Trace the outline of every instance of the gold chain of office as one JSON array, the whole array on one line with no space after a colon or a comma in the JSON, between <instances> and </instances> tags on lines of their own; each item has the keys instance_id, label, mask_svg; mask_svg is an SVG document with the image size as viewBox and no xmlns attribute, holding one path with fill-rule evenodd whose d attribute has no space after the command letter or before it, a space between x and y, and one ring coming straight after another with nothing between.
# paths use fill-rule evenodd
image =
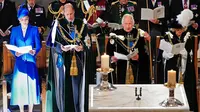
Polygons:
<instances>
[{"instance_id":1,"label":"gold chain of office","mask_svg":"<svg viewBox=\"0 0 200 112\"><path fill-rule=\"evenodd\" d=\"M48 7L48 10L51 11L49 12L53 14L56 19L61 19L65 17L63 16L62 16L59 18L60 15L63 10L63 7L61 6L58 11L54 11L52 8L52 4L51 3ZM57 14L57 18L56 16Z\"/></svg>"},{"instance_id":2,"label":"gold chain of office","mask_svg":"<svg viewBox=\"0 0 200 112\"><path fill-rule=\"evenodd\" d=\"M120 43L125 47L126 47L126 49L130 50L134 49L137 44L137 43L139 39L140 30L139 29L136 37L136 40L133 45L133 46L130 47L125 44L124 43L123 41L119 39Z\"/></svg>"},{"instance_id":3,"label":"gold chain of office","mask_svg":"<svg viewBox=\"0 0 200 112\"><path fill-rule=\"evenodd\" d=\"M81 8L84 14L85 14L85 18L87 14L89 14L87 20L88 21L89 20L93 13L96 13L96 9L94 5L90 6L89 10L86 11L84 8L84 5L82 0L81 3ZM60 18L59 17L59 16L63 10L63 7L61 6L58 11L54 11L52 8L52 4L51 3L48 7L48 9L50 12L51 13L55 16L55 15L59 15L58 16L54 18L58 18L61 19L63 18L63 16Z\"/></svg>"},{"instance_id":4,"label":"gold chain of office","mask_svg":"<svg viewBox=\"0 0 200 112\"><path fill-rule=\"evenodd\" d=\"M82 0L81 3L81 7L82 11L85 15L85 19L88 13L89 14L87 20L88 22L90 18L93 14L94 13L96 13L96 9L94 5L91 5L89 9L86 11L84 8L84 4Z\"/></svg>"},{"instance_id":5,"label":"gold chain of office","mask_svg":"<svg viewBox=\"0 0 200 112\"><path fill-rule=\"evenodd\" d=\"M60 24L58 24L58 27L60 31L63 38L67 41L71 43L75 43L77 39L77 38L73 39L70 39L66 37L63 30L62 29ZM76 29L76 24L75 27L75 34L78 34L78 38L79 40L81 38L80 33L78 33L78 31Z\"/></svg>"}]
</instances>

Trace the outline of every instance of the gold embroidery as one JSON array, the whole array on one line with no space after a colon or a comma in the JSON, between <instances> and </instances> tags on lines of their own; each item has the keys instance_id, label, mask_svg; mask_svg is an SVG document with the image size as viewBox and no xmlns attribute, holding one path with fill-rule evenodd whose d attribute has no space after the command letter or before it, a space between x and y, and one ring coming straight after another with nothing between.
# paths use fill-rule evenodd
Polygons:
<instances>
[{"instance_id":1,"label":"gold embroidery","mask_svg":"<svg viewBox=\"0 0 200 112\"><path fill-rule=\"evenodd\" d=\"M133 45L133 46L130 47L125 44L124 43L122 40L119 40L122 45L127 48L128 51L134 49L137 44L137 43L139 39L140 30L139 32L139 29L136 37L136 39L134 39L135 41Z\"/></svg>"},{"instance_id":2,"label":"gold embroidery","mask_svg":"<svg viewBox=\"0 0 200 112\"><path fill-rule=\"evenodd\" d=\"M79 33L76 27L76 24L75 27L75 35L78 34L78 38L75 37L74 39L70 39L66 37L62 29L60 24L58 24L58 27L60 31L63 38L67 41L71 43L75 43L77 41L81 38L82 38L81 34Z\"/></svg>"}]
</instances>

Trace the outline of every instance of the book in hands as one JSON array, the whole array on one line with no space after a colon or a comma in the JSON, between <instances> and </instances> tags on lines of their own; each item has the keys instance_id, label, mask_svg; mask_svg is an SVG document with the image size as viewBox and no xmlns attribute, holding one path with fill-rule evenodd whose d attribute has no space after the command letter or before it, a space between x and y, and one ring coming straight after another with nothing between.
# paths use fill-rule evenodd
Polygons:
<instances>
[{"instance_id":1,"label":"book in hands","mask_svg":"<svg viewBox=\"0 0 200 112\"><path fill-rule=\"evenodd\" d=\"M164 6L160 6L154 9L144 8L141 9L141 20L150 20L154 19L163 18L165 17L165 7Z\"/></svg>"},{"instance_id":2,"label":"book in hands","mask_svg":"<svg viewBox=\"0 0 200 112\"><path fill-rule=\"evenodd\" d=\"M100 24L105 23L105 21L99 17L95 20L97 21L95 22L91 25L90 23L89 25L90 27L95 28L100 27ZM112 23L108 22L107 24L109 28L116 29L114 30L121 29L122 29L122 25L121 25L117 23Z\"/></svg>"},{"instance_id":3,"label":"book in hands","mask_svg":"<svg viewBox=\"0 0 200 112\"><path fill-rule=\"evenodd\" d=\"M184 50L185 46L185 43L179 43L172 46L172 52L171 50L172 54L180 54L180 51Z\"/></svg>"},{"instance_id":4,"label":"book in hands","mask_svg":"<svg viewBox=\"0 0 200 112\"><path fill-rule=\"evenodd\" d=\"M97 21L92 24L87 23L89 27L94 28L100 27L100 24L104 22L101 18L98 17L96 20Z\"/></svg>"},{"instance_id":5,"label":"book in hands","mask_svg":"<svg viewBox=\"0 0 200 112\"><path fill-rule=\"evenodd\" d=\"M119 60L128 60L128 57L126 55L116 52L114 52L114 56Z\"/></svg>"},{"instance_id":6,"label":"book in hands","mask_svg":"<svg viewBox=\"0 0 200 112\"><path fill-rule=\"evenodd\" d=\"M128 60L135 56L137 53L138 55L138 49L135 50L127 55L122 54L117 52L114 52L114 56L119 60Z\"/></svg>"},{"instance_id":7,"label":"book in hands","mask_svg":"<svg viewBox=\"0 0 200 112\"><path fill-rule=\"evenodd\" d=\"M5 31L4 33L0 28L0 33L4 34L5 35L7 30L8 32L12 27L14 25L10 25Z\"/></svg>"},{"instance_id":8,"label":"book in hands","mask_svg":"<svg viewBox=\"0 0 200 112\"><path fill-rule=\"evenodd\" d=\"M13 51L24 54L27 53L29 53L30 50L32 50L32 46L28 46L18 47L13 45L7 44L5 44L7 48L8 49L12 51Z\"/></svg>"},{"instance_id":9,"label":"book in hands","mask_svg":"<svg viewBox=\"0 0 200 112\"><path fill-rule=\"evenodd\" d=\"M122 29L122 25L121 25L117 23L109 23L108 21L107 25L108 23L108 27L115 30ZM92 28L96 28L100 26L101 23L95 23L97 22L93 23L92 26L91 24Z\"/></svg>"},{"instance_id":10,"label":"book in hands","mask_svg":"<svg viewBox=\"0 0 200 112\"><path fill-rule=\"evenodd\" d=\"M166 40L161 40L160 43L159 49L160 49L168 53L176 54L180 54L180 52L182 49L183 51L185 47L185 43L179 43L172 45L168 42L164 41Z\"/></svg>"},{"instance_id":11,"label":"book in hands","mask_svg":"<svg viewBox=\"0 0 200 112\"><path fill-rule=\"evenodd\" d=\"M75 47L79 45L65 45L64 48L69 48L71 50L75 48Z\"/></svg>"}]
</instances>

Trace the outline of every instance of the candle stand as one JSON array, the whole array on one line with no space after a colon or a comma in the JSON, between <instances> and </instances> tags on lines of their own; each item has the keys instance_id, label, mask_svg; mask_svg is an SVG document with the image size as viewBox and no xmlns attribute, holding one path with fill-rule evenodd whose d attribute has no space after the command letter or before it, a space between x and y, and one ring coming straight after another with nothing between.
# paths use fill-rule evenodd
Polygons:
<instances>
[{"instance_id":1,"label":"candle stand","mask_svg":"<svg viewBox=\"0 0 200 112\"><path fill-rule=\"evenodd\" d=\"M113 71L115 70L111 68L104 70L106 69L102 70L101 68L98 68L97 71L101 73L102 77L100 78L102 79L100 84L95 87L94 89L102 91L112 91L116 89L116 87L115 87L110 83L108 81L108 73L112 72Z\"/></svg>"},{"instance_id":2,"label":"candle stand","mask_svg":"<svg viewBox=\"0 0 200 112\"><path fill-rule=\"evenodd\" d=\"M175 86L173 86L166 84L166 86L169 90L169 98L165 100L160 103L160 106L167 107L172 107L183 106L184 104L180 101L174 97L174 92Z\"/></svg>"}]
</instances>

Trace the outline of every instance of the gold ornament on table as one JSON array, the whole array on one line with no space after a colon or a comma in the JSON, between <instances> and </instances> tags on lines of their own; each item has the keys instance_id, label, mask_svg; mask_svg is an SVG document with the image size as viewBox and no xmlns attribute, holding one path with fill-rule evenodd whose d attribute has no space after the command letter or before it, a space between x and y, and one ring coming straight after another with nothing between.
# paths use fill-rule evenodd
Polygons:
<instances>
[{"instance_id":1,"label":"gold ornament on table","mask_svg":"<svg viewBox=\"0 0 200 112\"><path fill-rule=\"evenodd\" d=\"M77 76L78 74L78 70L76 61L75 50L73 53L70 69L70 76Z\"/></svg>"}]
</instances>

